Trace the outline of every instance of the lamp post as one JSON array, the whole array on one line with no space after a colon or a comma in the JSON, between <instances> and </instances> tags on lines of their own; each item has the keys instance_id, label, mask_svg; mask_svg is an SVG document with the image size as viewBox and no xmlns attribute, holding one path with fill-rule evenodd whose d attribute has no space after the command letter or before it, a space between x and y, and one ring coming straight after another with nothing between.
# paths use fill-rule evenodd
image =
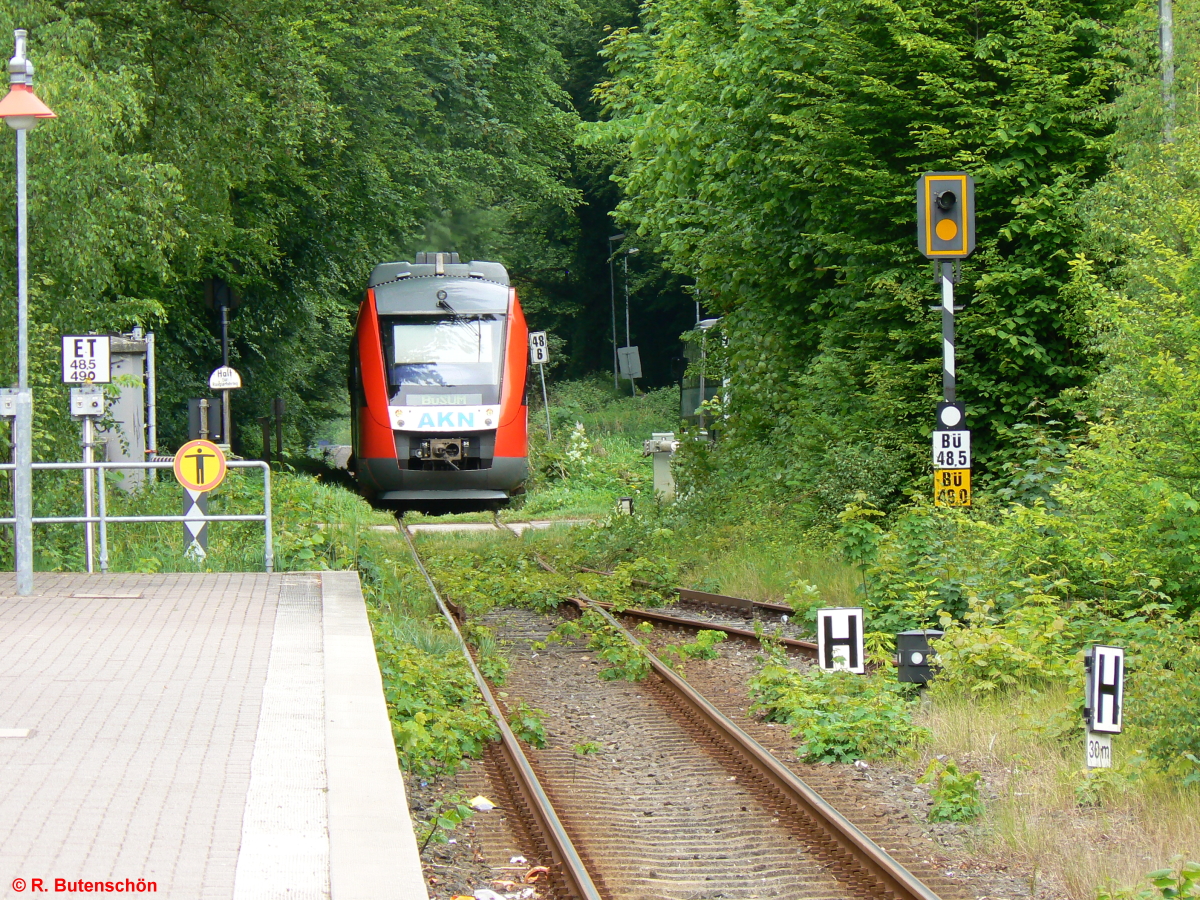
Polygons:
<instances>
[{"instance_id":1,"label":"lamp post","mask_svg":"<svg viewBox=\"0 0 1200 900\"><path fill-rule=\"evenodd\" d=\"M29 595L33 588L32 477L32 398L28 378L27 237L27 181L26 144L27 132L37 126L39 119L57 117L35 94L32 87L34 67L26 58L26 30L17 28L14 32L15 52L9 63L10 91L0 103L0 116L16 133L17 245L18 289L18 392L16 403L14 460L15 464L14 479L15 554L18 595Z\"/></svg>"},{"instance_id":2,"label":"lamp post","mask_svg":"<svg viewBox=\"0 0 1200 900\"><path fill-rule=\"evenodd\" d=\"M634 247L623 252L623 269L625 301L626 349L631 346L630 339L630 305L628 271L628 260L630 256L636 255L640 252L639 248ZM632 374L630 378L632 395L636 397L636 384Z\"/></svg>"},{"instance_id":3,"label":"lamp post","mask_svg":"<svg viewBox=\"0 0 1200 900\"><path fill-rule=\"evenodd\" d=\"M612 243L624 240L626 233L622 232L608 237L608 263L610 278L610 293L613 363L614 389L619 389L616 322L615 307L615 281L613 269L613 261L615 254Z\"/></svg>"}]
</instances>

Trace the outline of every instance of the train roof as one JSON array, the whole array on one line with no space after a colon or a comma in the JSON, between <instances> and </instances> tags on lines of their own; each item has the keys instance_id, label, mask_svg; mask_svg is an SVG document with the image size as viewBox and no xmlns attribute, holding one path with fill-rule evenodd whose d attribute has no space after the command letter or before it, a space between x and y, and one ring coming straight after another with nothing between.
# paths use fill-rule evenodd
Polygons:
<instances>
[{"instance_id":1,"label":"train roof","mask_svg":"<svg viewBox=\"0 0 1200 900\"><path fill-rule=\"evenodd\" d=\"M418 262L412 263L405 261L379 264L374 267L369 278L368 287L373 287L399 279L416 278L468 278L494 282L506 286L510 283L506 268L500 262L472 261L468 263L459 263L458 254L418 254ZM445 259L432 259L427 262L420 257L439 257Z\"/></svg>"},{"instance_id":2,"label":"train roof","mask_svg":"<svg viewBox=\"0 0 1200 900\"><path fill-rule=\"evenodd\" d=\"M508 311L509 280L507 270L499 263L473 261L466 264L457 263L457 254L437 254L454 261L439 259L429 263L386 263L377 265L371 273L369 287L374 289L377 312L382 315L393 314L485 313L502 314Z\"/></svg>"}]
</instances>

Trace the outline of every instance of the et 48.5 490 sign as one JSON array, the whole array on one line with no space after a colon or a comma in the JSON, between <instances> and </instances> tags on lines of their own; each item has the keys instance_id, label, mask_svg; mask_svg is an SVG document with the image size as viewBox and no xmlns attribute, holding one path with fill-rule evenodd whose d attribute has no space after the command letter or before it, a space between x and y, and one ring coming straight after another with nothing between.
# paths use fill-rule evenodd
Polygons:
<instances>
[{"instance_id":1,"label":"et 48.5 490 sign","mask_svg":"<svg viewBox=\"0 0 1200 900\"><path fill-rule=\"evenodd\" d=\"M110 351L110 337L106 335L93 335L63 335L62 340L62 381L67 384L106 384L111 382Z\"/></svg>"}]
</instances>

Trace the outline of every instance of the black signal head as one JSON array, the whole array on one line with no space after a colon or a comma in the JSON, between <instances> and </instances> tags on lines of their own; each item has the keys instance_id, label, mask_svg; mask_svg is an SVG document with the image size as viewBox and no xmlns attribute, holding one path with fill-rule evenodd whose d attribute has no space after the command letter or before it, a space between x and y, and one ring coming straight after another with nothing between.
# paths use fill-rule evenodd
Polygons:
<instances>
[{"instance_id":1,"label":"black signal head","mask_svg":"<svg viewBox=\"0 0 1200 900\"><path fill-rule=\"evenodd\" d=\"M957 202L957 195L952 191L947 190L936 194L936 204L941 210L948 211L952 209Z\"/></svg>"}]
</instances>

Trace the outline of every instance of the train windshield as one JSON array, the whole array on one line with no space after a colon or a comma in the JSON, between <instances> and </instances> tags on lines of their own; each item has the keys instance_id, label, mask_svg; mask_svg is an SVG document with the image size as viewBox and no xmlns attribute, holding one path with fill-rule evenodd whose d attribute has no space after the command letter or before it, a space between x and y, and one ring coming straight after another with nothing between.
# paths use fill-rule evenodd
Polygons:
<instances>
[{"instance_id":1,"label":"train windshield","mask_svg":"<svg viewBox=\"0 0 1200 900\"><path fill-rule=\"evenodd\" d=\"M502 368L505 316L491 314L450 316L407 316L391 319L389 358L389 375L392 388L406 394L405 386L470 387L499 387Z\"/></svg>"}]
</instances>

